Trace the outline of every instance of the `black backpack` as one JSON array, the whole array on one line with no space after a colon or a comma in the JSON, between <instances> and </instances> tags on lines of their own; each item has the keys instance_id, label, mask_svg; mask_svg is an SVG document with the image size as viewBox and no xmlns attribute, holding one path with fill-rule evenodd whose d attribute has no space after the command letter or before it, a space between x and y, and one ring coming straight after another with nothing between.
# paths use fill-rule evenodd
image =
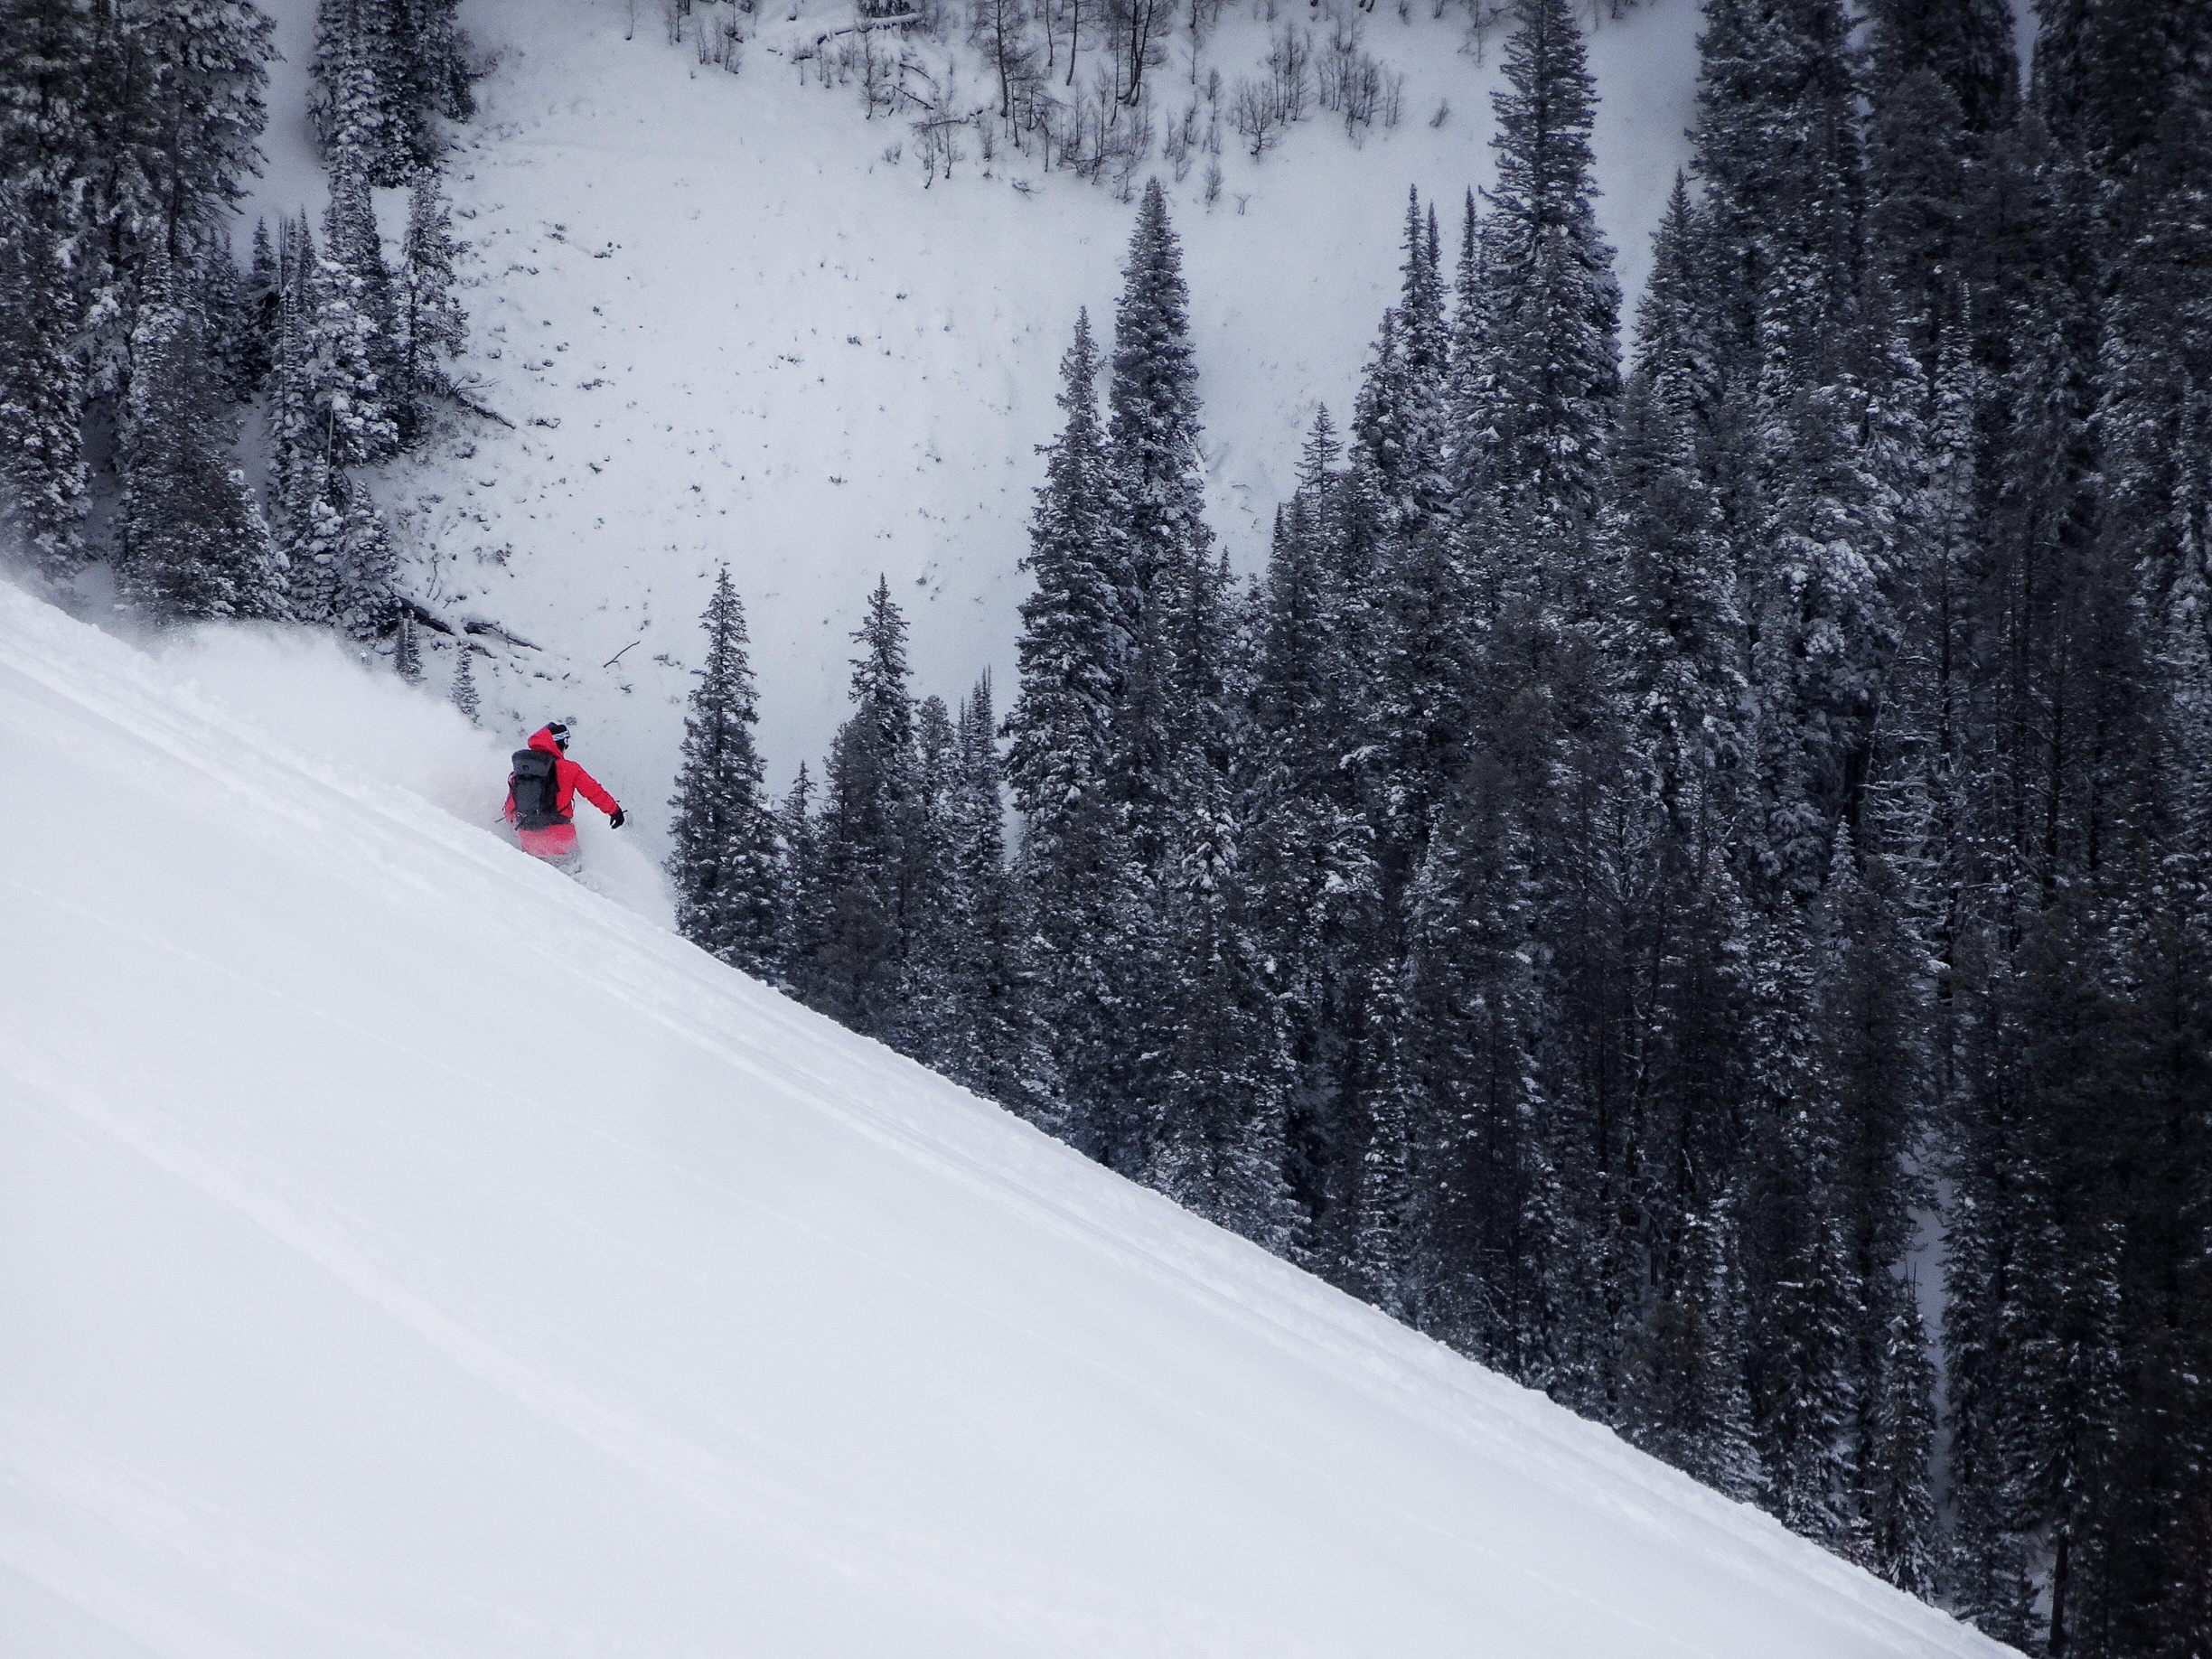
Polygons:
<instances>
[{"instance_id":1,"label":"black backpack","mask_svg":"<svg viewBox=\"0 0 2212 1659\"><path fill-rule=\"evenodd\" d=\"M515 811L515 821L519 829L535 831L569 821L558 811L558 781L556 756L541 750L527 749L514 753L510 782Z\"/></svg>"}]
</instances>

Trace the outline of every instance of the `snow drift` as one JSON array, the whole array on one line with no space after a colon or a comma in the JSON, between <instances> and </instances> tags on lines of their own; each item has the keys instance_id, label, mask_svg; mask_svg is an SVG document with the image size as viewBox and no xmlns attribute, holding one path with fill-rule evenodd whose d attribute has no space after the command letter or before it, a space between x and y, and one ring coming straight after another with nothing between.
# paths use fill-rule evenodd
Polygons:
<instances>
[{"instance_id":1,"label":"snow drift","mask_svg":"<svg viewBox=\"0 0 2212 1659\"><path fill-rule=\"evenodd\" d=\"M808 1013L507 846L423 777L287 746L312 694L343 710L363 756L418 716L377 690L343 701L330 662L234 642L151 659L0 587L0 743L14 786L0 848L0 1651L58 1659L208 1655L1180 1654L1971 1655L2003 1650L1583 1423L1091 1165L974 1098ZM447 757L499 747L449 727Z\"/></svg>"}]
</instances>

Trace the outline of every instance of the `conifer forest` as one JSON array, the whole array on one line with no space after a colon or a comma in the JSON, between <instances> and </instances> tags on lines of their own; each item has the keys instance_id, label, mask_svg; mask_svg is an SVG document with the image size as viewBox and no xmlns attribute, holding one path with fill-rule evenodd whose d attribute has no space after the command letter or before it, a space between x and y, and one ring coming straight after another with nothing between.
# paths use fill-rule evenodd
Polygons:
<instances>
[{"instance_id":1,"label":"conifer forest","mask_svg":"<svg viewBox=\"0 0 2212 1659\"><path fill-rule=\"evenodd\" d=\"M917 687L890 581L876 585L851 643L850 710L826 756L770 779L742 589L724 568L705 614L669 824L678 925L698 946L1813 1539L2026 1652L2085 1659L2212 1659L2212 5L2170 0L1702 0L1692 145L1631 307L1598 223L1586 0L1506 0L1491 37L1504 70L1488 166L1457 200L1408 195L1398 244L1336 250L1400 274L1361 375L1315 417L1261 569L1236 569L1207 520L1202 362L1168 193L1136 183L1122 284L1071 324L1033 507L1015 674L949 698ZM468 394L442 136L472 113L454 0L323 0L314 76L329 211L231 237L260 131L269 23L248 0L4 0L0 30L0 514L12 546L51 580L108 570L118 602L155 619L270 618L335 628L420 678L419 615L362 471L407 450ZM1060 0L962 13L1005 77L1010 8L1053 37ZM370 198L398 188L411 206L395 261ZM1103 5L1146 64L1156 8ZM454 695L478 717L465 650Z\"/></svg>"}]
</instances>

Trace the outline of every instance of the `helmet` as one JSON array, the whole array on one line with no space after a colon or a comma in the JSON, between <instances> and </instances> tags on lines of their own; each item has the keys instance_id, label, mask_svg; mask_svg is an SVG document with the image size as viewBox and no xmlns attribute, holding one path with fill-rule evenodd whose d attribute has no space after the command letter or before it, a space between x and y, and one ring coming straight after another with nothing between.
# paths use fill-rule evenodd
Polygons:
<instances>
[{"instance_id":1,"label":"helmet","mask_svg":"<svg viewBox=\"0 0 2212 1659\"><path fill-rule=\"evenodd\" d=\"M568 746L571 733L569 724L562 721L551 721L545 729L554 740L558 749L565 754Z\"/></svg>"}]
</instances>

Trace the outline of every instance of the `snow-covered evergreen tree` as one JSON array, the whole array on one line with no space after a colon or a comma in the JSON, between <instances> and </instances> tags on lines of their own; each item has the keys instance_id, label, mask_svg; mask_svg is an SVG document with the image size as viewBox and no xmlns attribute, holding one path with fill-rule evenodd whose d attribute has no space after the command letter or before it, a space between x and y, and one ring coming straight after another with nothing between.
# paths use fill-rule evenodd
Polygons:
<instances>
[{"instance_id":1,"label":"snow-covered evergreen tree","mask_svg":"<svg viewBox=\"0 0 2212 1659\"><path fill-rule=\"evenodd\" d=\"M406 389L402 299L384 258L366 173L357 166L342 165L333 175L321 256L314 276L318 402L327 422L326 447L333 465L349 466L383 460L397 450L400 439Z\"/></svg>"},{"instance_id":2,"label":"snow-covered evergreen tree","mask_svg":"<svg viewBox=\"0 0 2212 1659\"><path fill-rule=\"evenodd\" d=\"M906 625L883 579L872 595L861 626L853 636L863 653L853 661L852 715L838 733L826 772L819 829L820 935L805 957L786 967L802 998L857 1030L893 1041L911 1035L903 1007L910 948L922 949L924 942L907 932L908 878L923 848L913 844L920 797L914 740L915 712L905 655Z\"/></svg>"},{"instance_id":3,"label":"snow-covered evergreen tree","mask_svg":"<svg viewBox=\"0 0 2212 1659\"><path fill-rule=\"evenodd\" d=\"M1861 1465L1863 1552L1868 1565L1898 1587L1926 1599L1936 1594L1937 1521L1931 1486L1936 1427L1933 1401L1936 1379L1923 1322L1910 1301L1911 1287L1892 1282L1879 1300L1889 1308L1870 1418L1872 1435Z\"/></svg>"},{"instance_id":4,"label":"snow-covered evergreen tree","mask_svg":"<svg viewBox=\"0 0 2212 1659\"><path fill-rule=\"evenodd\" d=\"M1033 967L1026 894L1007 855L999 752L990 678L987 672L960 706L945 792L945 866L951 908L946 1015L937 1043L940 1068L958 1082L1047 1126L1054 1125L1055 1066L1036 1014L1038 978Z\"/></svg>"},{"instance_id":5,"label":"snow-covered evergreen tree","mask_svg":"<svg viewBox=\"0 0 2212 1659\"><path fill-rule=\"evenodd\" d=\"M1139 609L1153 608L1156 589L1206 557L1213 539L1204 520L1196 369L1189 334L1187 288L1182 272L1180 242L1168 220L1163 192L1157 179L1148 182L1141 197L1116 318L1109 393L1109 442L1117 474L1117 509L1129 538L1129 577Z\"/></svg>"},{"instance_id":6,"label":"snow-covered evergreen tree","mask_svg":"<svg viewBox=\"0 0 2212 1659\"><path fill-rule=\"evenodd\" d=\"M396 183L405 171L405 142L389 108L380 72L393 58L390 6L382 0L321 0L318 9L310 114L325 157L334 171L351 170L384 183Z\"/></svg>"},{"instance_id":7,"label":"snow-covered evergreen tree","mask_svg":"<svg viewBox=\"0 0 2212 1659\"><path fill-rule=\"evenodd\" d=\"M116 559L120 595L157 617L272 616L284 612L281 564L233 453L237 423L211 369L199 325L176 294L165 254L157 247L149 259L132 345L131 383L117 448L122 487L116 515Z\"/></svg>"},{"instance_id":8,"label":"snow-covered evergreen tree","mask_svg":"<svg viewBox=\"0 0 2212 1659\"><path fill-rule=\"evenodd\" d=\"M1568 0L1516 0L1503 65L1506 86L1495 95L1497 183L1480 227L1483 296L1480 357L1462 372L1470 390L1459 442L1471 452L1462 475L1494 520L1488 533L1514 544L1492 552L1493 559L1578 562L1604 497L1604 459L1618 394L1618 288L1596 218L1591 133L1595 117L1595 84ZM1581 573L1565 569L1545 575L1549 584L1579 583Z\"/></svg>"},{"instance_id":9,"label":"snow-covered evergreen tree","mask_svg":"<svg viewBox=\"0 0 2212 1659\"><path fill-rule=\"evenodd\" d=\"M418 170L435 167L446 142L440 122L469 118L474 104L455 16L457 0L320 0L312 76L311 116L326 159L334 168L357 164L379 186L401 186Z\"/></svg>"},{"instance_id":10,"label":"snow-covered evergreen tree","mask_svg":"<svg viewBox=\"0 0 2212 1659\"><path fill-rule=\"evenodd\" d=\"M403 253L401 333L405 343L399 367L399 423L401 442L417 441L427 424L426 400L450 389L450 364L465 344L465 316L455 291L455 263L461 249L453 236L439 170L426 167L416 175L409 195L409 216Z\"/></svg>"},{"instance_id":11,"label":"snow-covered evergreen tree","mask_svg":"<svg viewBox=\"0 0 2212 1659\"><path fill-rule=\"evenodd\" d=\"M1022 604L1021 689L1008 718L1008 777L1025 821L1025 857L1035 862L1054 858L1065 820L1101 784L1109 767L1115 703L1130 639L1128 614L1131 583L1113 510L1116 494L1111 463L1098 421L1095 382L1099 363L1085 314L1079 315L1073 344L1062 361L1064 428L1048 450L1046 483L1038 490L1026 563L1036 589Z\"/></svg>"},{"instance_id":12,"label":"snow-covered evergreen tree","mask_svg":"<svg viewBox=\"0 0 2212 1659\"><path fill-rule=\"evenodd\" d=\"M782 928L777 830L763 791L763 770L751 733L758 714L743 607L726 567L721 568L702 619L708 651L689 705L670 821L668 868L675 890L678 931L726 962L764 978L774 972Z\"/></svg>"},{"instance_id":13,"label":"snow-covered evergreen tree","mask_svg":"<svg viewBox=\"0 0 2212 1659\"><path fill-rule=\"evenodd\" d=\"M78 311L66 265L66 234L59 203L41 192L13 184L0 186L0 337L8 342L0 355L0 535L50 575L67 575L81 564L89 481L83 446L84 373L73 347Z\"/></svg>"},{"instance_id":14,"label":"snow-covered evergreen tree","mask_svg":"<svg viewBox=\"0 0 2212 1659\"><path fill-rule=\"evenodd\" d=\"M464 642L459 649L450 690L450 700L473 726L480 724L480 697L475 686L472 663L475 650Z\"/></svg>"},{"instance_id":15,"label":"snow-covered evergreen tree","mask_svg":"<svg viewBox=\"0 0 2212 1659\"><path fill-rule=\"evenodd\" d=\"M820 857L820 827L813 784L807 764L802 762L792 784L776 811L780 858L778 897L781 923L777 948L782 982L792 993L802 995L805 977L823 942L827 912Z\"/></svg>"},{"instance_id":16,"label":"snow-covered evergreen tree","mask_svg":"<svg viewBox=\"0 0 2212 1659\"><path fill-rule=\"evenodd\" d=\"M1385 533L1408 541L1437 530L1444 522L1448 502L1447 369L1449 346L1433 217L1424 220L1417 194L1410 194L1404 223L1400 304L1385 314L1354 406L1351 434L1382 509L1380 527Z\"/></svg>"}]
</instances>

